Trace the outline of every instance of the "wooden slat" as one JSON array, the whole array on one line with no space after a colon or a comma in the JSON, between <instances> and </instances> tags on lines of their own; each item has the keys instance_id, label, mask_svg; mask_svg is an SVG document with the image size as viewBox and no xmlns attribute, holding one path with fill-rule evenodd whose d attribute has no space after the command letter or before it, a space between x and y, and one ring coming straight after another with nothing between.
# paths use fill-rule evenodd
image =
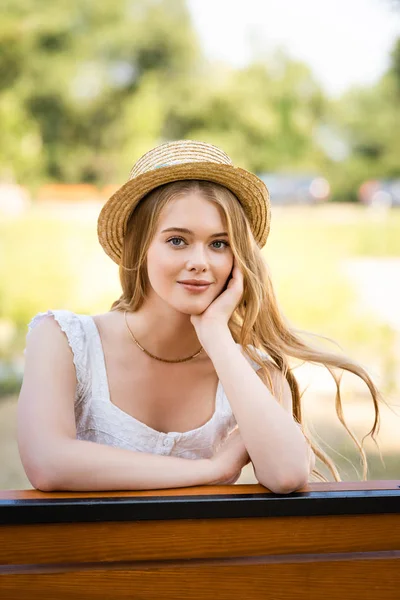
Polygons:
<instances>
[{"instance_id":1,"label":"wooden slat","mask_svg":"<svg viewBox=\"0 0 400 600\"><path fill-rule=\"evenodd\" d=\"M109 523L83 523L7 526L1 527L0 564L23 564L46 563L133 560L190 559L206 557L252 556L270 554L372 551L395 550L400 549L400 514L375 515L269 518L123 522Z\"/></svg>"},{"instance_id":2,"label":"wooden slat","mask_svg":"<svg viewBox=\"0 0 400 600\"><path fill-rule=\"evenodd\" d=\"M126 567L113 569L101 568L40 574L1 575L0 580L0 591L6 600L61 600L75 598L82 600L112 599L117 600L154 600L159 597L168 600L202 600L215 597L219 600L231 600L235 598L250 600L339 600L355 599L360 600L399 600L399 561L394 558L366 556L362 558L320 561L291 560L286 562L257 564L230 564L184 565L130 569Z\"/></svg>"}]
</instances>

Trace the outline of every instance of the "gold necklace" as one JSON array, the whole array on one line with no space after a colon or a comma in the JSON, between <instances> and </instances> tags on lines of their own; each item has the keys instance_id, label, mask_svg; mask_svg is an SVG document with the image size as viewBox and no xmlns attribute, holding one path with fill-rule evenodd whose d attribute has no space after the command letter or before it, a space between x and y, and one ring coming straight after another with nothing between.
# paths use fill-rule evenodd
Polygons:
<instances>
[{"instance_id":1,"label":"gold necklace","mask_svg":"<svg viewBox=\"0 0 400 600\"><path fill-rule=\"evenodd\" d=\"M176 363L185 362L197 357L202 351L203 349L201 346L200 350L193 355L189 357L183 359L169 360L160 358L152 354L143 348L135 338L128 324L127 319L127 313L126 309L124 313L125 317L125 322L128 330L133 340L139 348L149 356L155 359L163 362L172 363Z\"/></svg>"}]
</instances>

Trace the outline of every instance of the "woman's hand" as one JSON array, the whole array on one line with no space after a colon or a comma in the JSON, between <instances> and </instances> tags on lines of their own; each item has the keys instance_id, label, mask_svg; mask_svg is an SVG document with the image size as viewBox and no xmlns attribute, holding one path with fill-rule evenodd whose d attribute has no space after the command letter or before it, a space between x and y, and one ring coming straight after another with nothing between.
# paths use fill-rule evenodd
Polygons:
<instances>
[{"instance_id":1,"label":"woman's hand","mask_svg":"<svg viewBox=\"0 0 400 600\"><path fill-rule=\"evenodd\" d=\"M234 264L231 278L228 283L227 287L208 307L204 312L199 315L191 315L190 319L195 329L200 342L204 346L205 341L209 333L215 334L215 332L226 328L229 320L232 314L237 307L243 295L243 275L234 257Z\"/></svg>"},{"instance_id":2,"label":"woman's hand","mask_svg":"<svg viewBox=\"0 0 400 600\"><path fill-rule=\"evenodd\" d=\"M227 438L216 453L210 460L212 464L213 474L213 479L209 485L220 485L227 484L238 476L244 466L251 461L241 437L238 426Z\"/></svg>"}]
</instances>

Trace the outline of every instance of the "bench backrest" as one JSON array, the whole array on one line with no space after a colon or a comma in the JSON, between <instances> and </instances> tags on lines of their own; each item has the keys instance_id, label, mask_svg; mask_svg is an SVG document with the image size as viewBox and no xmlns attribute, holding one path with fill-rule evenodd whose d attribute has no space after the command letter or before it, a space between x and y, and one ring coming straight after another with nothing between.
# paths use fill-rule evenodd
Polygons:
<instances>
[{"instance_id":1,"label":"bench backrest","mask_svg":"<svg viewBox=\"0 0 400 600\"><path fill-rule=\"evenodd\" d=\"M245 485L191 488L146 492L76 493L43 493L36 491L0 491L0 597L9 600L26 598L60 600L73 597L79 600L106 598L117 600L124 598L157 599L247 599L345 600L400 599L400 480L357 483L311 484L302 491L284 496L272 494L260 485Z\"/></svg>"}]
</instances>

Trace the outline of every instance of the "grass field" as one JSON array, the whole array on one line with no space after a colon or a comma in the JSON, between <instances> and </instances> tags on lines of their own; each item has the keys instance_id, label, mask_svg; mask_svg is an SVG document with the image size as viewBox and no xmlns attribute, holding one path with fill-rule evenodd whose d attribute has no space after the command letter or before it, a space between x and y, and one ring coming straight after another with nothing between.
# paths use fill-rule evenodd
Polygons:
<instances>
[{"instance_id":1,"label":"grass field","mask_svg":"<svg viewBox=\"0 0 400 600\"><path fill-rule=\"evenodd\" d=\"M375 377L395 412L385 409L380 443L387 467L383 470L373 446L369 447L371 462L371 478L399 478L400 470L396 462L400 449L400 400L400 329L396 328L396 304L379 308L369 302L368 294L373 293L378 281L374 273L380 273L380 265L392 265L382 285L388 290L384 297L392 297L398 287L395 276L400 263L400 211L373 211L357 206L334 205L312 208L274 208L271 233L264 252L271 271L277 296L285 316L296 328L309 331L335 339L347 354L360 361ZM107 311L119 293L118 268L104 253L97 241L96 220L100 206L89 205L78 207L46 206L36 207L20 219L0 220L0 359L20 358L25 344L26 326L34 314L52 308L66 308L77 312L93 314ZM338 422L334 412L334 389L316 366L311 377L314 383L304 398L306 412L317 435L332 448L331 455L338 463L345 479L358 479L349 459L358 465L352 443ZM0 487L24 487L15 446L15 399L0 400L1 439L0 444ZM370 403L364 389L352 377L344 382L345 414L362 437L372 425ZM372 259L374 267L361 294L356 280L349 276L348 263L359 264ZM309 373L302 372L299 377L302 385L308 385ZM247 470L244 477L252 479Z\"/></svg>"}]
</instances>

